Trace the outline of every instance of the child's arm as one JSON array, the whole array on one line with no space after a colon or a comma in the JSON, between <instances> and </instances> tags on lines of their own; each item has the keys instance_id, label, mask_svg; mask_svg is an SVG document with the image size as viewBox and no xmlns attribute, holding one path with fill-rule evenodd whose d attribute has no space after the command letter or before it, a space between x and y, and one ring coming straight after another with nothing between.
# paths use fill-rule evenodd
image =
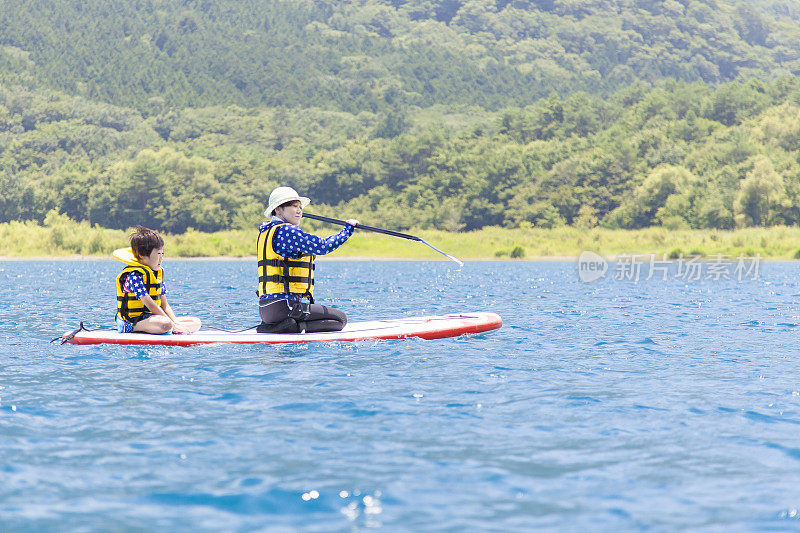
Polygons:
<instances>
[{"instance_id":1,"label":"child's arm","mask_svg":"<svg viewBox=\"0 0 800 533\"><path fill-rule=\"evenodd\" d=\"M166 296L166 295L161 294L161 308L163 311L163 313L175 323L177 319L168 302Z\"/></svg>"},{"instance_id":2,"label":"child's arm","mask_svg":"<svg viewBox=\"0 0 800 533\"><path fill-rule=\"evenodd\" d=\"M173 333L179 334L192 333L200 328L200 320L189 317L193 321L190 325L186 323L187 317L183 317L182 319L178 319L172 310L164 294L161 294L161 307L164 313L173 323ZM193 322L196 321L196 326Z\"/></svg>"},{"instance_id":3,"label":"child's arm","mask_svg":"<svg viewBox=\"0 0 800 533\"><path fill-rule=\"evenodd\" d=\"M159 315L169 320L172 326L171 328L173 333L192 333L200 328L201 324L200 320L194 317L176 317L170 306L166 297L165 290L160 296L160 305L155 303L151 296L147 293L140 277L134 272L129 275L129 281L131 281L131 288L138 298L150 313L154 315Z\"/></svg>"},{"instance_id":4,"label":"child's arm","mask_svg":"<svg viewBox=\"0 0 800 533\"><path fill-rule=\"evenodd\" d=\"M141 277L137 272L133 272L128 275L124 288L127 291L133 292L135 295L142 303L146 307L148 311L154 315L162 315L174 322L174 318L170 317L152 298L148 293Z\"/></svg>"},{"instance_id":5,"label":"child's arm","mask_svg":"<svg viewBox=\"0 0 800 533\"><path fill-rule=\"evenodd\" d=\"M170 320L172 324L172 331L177 334L190 333L199 328L199 322L196 329L187 328L185 324L178 320L167 301L166 297L163 293L161 296L161 305L159 306L155 304L155 303L149 295L145 295L141 300L144 304L154 315L156 314L164 316Z\"/></svg>"},{"instance_id":6,"label":"child's arm","mask_svg":"<svg viewBox=\"0 0 800 533\"><path fill-rule=\"evenodd\" d=\"M145 306L152 314L165 316L174 322L174 317L167 313L163 307L166 301L163 295L161 297L161 306L157 305L149 294L146 294L139 298Z\"/></svg>"}]
</instances>

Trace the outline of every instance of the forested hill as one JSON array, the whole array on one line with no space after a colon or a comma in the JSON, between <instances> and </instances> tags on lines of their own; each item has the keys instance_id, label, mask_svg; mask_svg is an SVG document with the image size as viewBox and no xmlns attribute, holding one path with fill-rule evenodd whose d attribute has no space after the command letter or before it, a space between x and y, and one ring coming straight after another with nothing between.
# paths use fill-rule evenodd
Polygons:
<instances>
[{"instance_id":1,"label":"forested hill","mask_svg":"<svg viewBox=\"0 0 800 533\"><path fill-rule=\"evenodd\" d=\"M385 111L403 105L477 105L487 109L529 105L555 91L563 96L578 91L607 94L637 81L656 82L665 78L712 83L754 77L766 79L800 72L800 4L795 0L366 0L356 2L335 0L3 0L0 4L0 45L6 46L2 61L7 68L14 54L27 56L26 70L36 85L150 113L166 107L202 107L216 105L315 107L352 112Z\"/></svg>"},{"instance_id":2,"label":"forested hill","mask_svg":"<svg viewBox=\"0 0 800 533\"><path fill-rule=\"evenodd\" d=\"M632 228L651 226L709 228L800 223L800 4L795 0L439 0L335 2L331 1L197 0L1 0L0 5L0 222L27 220L49 223L64 215L114 229L143 224L171 232L255 227L271 188L290 184L314 199L315 212L401 229L434 227L454 231L497 225Z\"/></svg>"}]
</instances>

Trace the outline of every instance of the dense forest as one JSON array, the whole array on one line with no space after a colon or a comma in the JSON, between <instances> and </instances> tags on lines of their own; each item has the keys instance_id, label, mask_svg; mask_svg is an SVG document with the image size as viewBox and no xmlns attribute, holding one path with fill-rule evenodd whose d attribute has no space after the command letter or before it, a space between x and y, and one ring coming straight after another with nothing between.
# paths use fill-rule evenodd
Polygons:
<instances>
[{"instance_id":1,"label":"dense forest","mask_svg":"<svg viewBox=\"0 0 800 533\"><path fill-rule=\"evenodd\" d=\"M316 211L401 227L436 228L457 231L492 226L666 227L719 228L800 223L800 6L794 0L468 0L257 2L253 0L130 0L124 1L6 0L0 9L0 220L44 220L51 211L114 229L144 223L172 232L250 227L257 222L269 191L278 184L290 184L314 199Z\"/></svg>"},{"instance_id":2,"label":"dense forest","mask_svg":"<svg viewBox=\"0 0 800 533\"><path fill-rule=\"evenodd\" d=\"M770 77L800 73L800 4L793 0L295 0L4 0L0 6L0 43L29 51L36 80L50 87L92 99L152 112L160 106L203 107L214 105L316 107L352 112L393 110L400 105L469 104L497 110L510 105L526 106L555 91L563 96L577 91L608 92L637 81L652 83L666 78L711 83L751 77Z\"/></svg>"}]
</instances>

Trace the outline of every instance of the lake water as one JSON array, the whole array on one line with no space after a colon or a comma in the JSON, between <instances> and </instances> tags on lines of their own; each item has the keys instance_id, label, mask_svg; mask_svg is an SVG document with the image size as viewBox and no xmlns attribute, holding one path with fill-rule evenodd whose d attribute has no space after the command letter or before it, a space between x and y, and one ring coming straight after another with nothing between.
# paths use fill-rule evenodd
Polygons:
<instances>
[{"instance_id":1,"label":"lake water","mask_svg":"<svg viewBox=\"0 0 800 533\"><path fill-rule=\"evenodd\" d=\"M134 347L57 345L47 342L84 321L92 328L113 323L113 280L121 265L111 261L4 261L0 271L0 530L273 531L524 531L701 530L738 531L800 529L800 262L761 263L757 276L686 279L677 263L650 279L617 279L614 263L604 279L582 283L576 262L474 262L459 268L447 262L319 262L317 299L345 310L351 321L467 311L495 311L505 319L503 329L477 336L431 341L413 340L276 346ZM254 293L254 265L246 261L167 261L165 265L171 303L179 314L191 312L217 328L244 328L258 322Z\"/></svg>"}]
</instances>

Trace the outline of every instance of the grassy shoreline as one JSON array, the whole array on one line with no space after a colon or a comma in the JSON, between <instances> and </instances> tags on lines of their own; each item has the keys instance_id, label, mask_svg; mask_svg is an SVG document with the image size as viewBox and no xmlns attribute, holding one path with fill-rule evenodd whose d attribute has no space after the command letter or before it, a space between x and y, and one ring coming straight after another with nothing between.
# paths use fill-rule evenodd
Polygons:
<instances>
[{"instance_id":1,"label":"grassy shoreline","mask_svg":"<svg viewBox=\"0 0 800 533\"><path fill-rule=\"evenodd\" d=\"M419 236L438 248L463 260L526 259L566 259L578 257L582 251L591 251L606 257L629 254L652 254L676 258L682 255L752 257L759 255L765 259L795 259L800 257L800 228L780 226L767 228L747 228L729 231L715 230L669 230L659 227L634 230L581 229L569 227L550 229L510 229L494 227L471 232L453 233L435 230L410 230L411 234ZM106 229L72 221L64 217L43 226L32 222L13 222L0 224L0 258L66 258L77 257L98 258L109 257L114 249L126 246L128 231ZM255 253L255 230L232 230L208 234L191 230L181 235L165 235L167 257L194 258L252 258ZM345 245L325 258L332 259L411 259L434 260L445 259L422 243L365 232L357 232ZM323 236L334 233L336 228L316 226L310 229Z\"/></svg>"}]
</instances>

